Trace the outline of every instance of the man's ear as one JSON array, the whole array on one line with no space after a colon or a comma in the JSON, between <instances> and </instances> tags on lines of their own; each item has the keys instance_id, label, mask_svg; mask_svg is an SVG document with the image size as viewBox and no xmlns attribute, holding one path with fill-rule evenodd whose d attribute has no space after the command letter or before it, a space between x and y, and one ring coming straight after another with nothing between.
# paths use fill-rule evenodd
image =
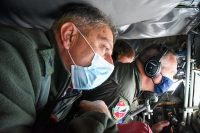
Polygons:
<instances>
[{"instance_id":1,"label":"man's ear","mask_svg":"<svg viewBox=\"0 0 200 133\"><path fill-rule=\"evenodd\" d=\"M74 24L70 22L66 22L68 23L65 23L61 26L60 33L61 40L62 44L65 49L69 49L72 42L74 38L74 36L77 32L77 30Z\"/></svg>"}]
</instances>

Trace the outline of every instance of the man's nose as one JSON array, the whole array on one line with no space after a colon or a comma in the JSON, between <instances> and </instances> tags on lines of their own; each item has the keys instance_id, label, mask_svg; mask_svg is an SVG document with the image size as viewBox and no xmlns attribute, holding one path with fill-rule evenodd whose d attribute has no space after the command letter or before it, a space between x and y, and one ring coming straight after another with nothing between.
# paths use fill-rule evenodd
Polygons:
<instances>
[{"instance_id":1,"label":"man's nose","mask_svg":"<svg viewBox=\"0 0 200 133\"><path fill-rule=\"evenodd\" d=\"M110 54L106 54L104 57L105 60L112 64L113 64L113 60L111 55Z\"/></svg>"}]
</instances>

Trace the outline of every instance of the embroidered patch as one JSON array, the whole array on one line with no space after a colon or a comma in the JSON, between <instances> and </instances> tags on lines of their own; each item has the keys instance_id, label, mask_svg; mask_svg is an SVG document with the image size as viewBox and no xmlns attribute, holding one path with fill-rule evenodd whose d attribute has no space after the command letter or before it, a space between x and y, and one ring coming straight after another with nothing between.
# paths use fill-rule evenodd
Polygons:
<instances>
[{"instance_id":1,"label":"embroidered patch","mask_svg":"<svg viewBox=\"0 0 200 133\"><path fill-rule=\"evenodd\" d=\"M127 113L129 110L129 106L126 100L122 98L121 97L115 107L112 108L112 114L115 119L118 120L122 119Z\"/></svg>"}]
</instances>

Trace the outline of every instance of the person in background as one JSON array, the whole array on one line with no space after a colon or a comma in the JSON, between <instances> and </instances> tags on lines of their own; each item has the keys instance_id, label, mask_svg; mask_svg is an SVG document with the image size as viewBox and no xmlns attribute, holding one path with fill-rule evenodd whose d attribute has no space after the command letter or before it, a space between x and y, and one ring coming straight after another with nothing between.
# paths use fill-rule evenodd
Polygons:
<instances>
[{"instance_id":1,"label":"person in background","mask_svg":"<svg viewBox=\"0 0 200 133\"><path fill-rule=\"evenodd\" d=\"M115 44L113 51L113 53L112 57L114 62L130 63L134 61L135 57L135 51L128 43L123 40L118 40Z\"/></svg>"},{"instance_id":2,"label":"person in background","mask_svg":"<svg viewBox=\"0 0 200 133\"><path fill-rule=\"evenodd\" d=\"M70 129L71 132L74 127L82 126L76 124L83 124L85 129L89 132L117 132L117 129L107 113L98 109L92 108L88 113L84 114L70 123L66 124L59 124L67 116L72 104L81 94L81 90L87 89L88 90L93 89L103 83L111 74L114 69L113 62L111 57L116 34L115 29L105 15L96 8L86 4L67 4L62 16L53 24L52 29L46 32L38 29L28 29L17 27L0 26L0 102L0 133L13 133L46 132L51 133L68 132L65 130ZM77 128L76 131L81 133L81 129ZM89 124L94 123L93 126Z\"/></svg>"},{"instance_id":3,"label":"person in background","mask_svg":"<svg viewBox=\"0 0 200 133\"><path fill-rule=\"evenodd\" d=\"M177 59L175 53L174 54L173 50L166 50L166 47L164 51L161 46L156 45L152 45L148 47L141 53L140 52L139 58L137 61L137 63L140 73L142 80L142 90L145 90L155 92L158 94L161 94L167 91L173 83L173 76L176 74L177 70ZM148 76L146 73L144 68L145 66L152 58L158 60L159 60L160 66L158 72L153 76ZM156 65L151 62L148 64L152 63L154 65ZM158 58L160 59L157 59ZM157 66L156 67L157 69Z\"/></svg>"},{"instance_id":4,"label":"person in background","mask_svg":"<svg viewBox=\"0 0 200 133\"><path fill-rule=\"evenodd\" d=\"M152 45L145 49L133 62L129 63L124 63L116 61L114 70L110 77L104 83L92 90L88 91L83 91L83 96L79 99L92 100L103 100L109 108L113 118L120 123L130 110L132 111L136 110L138 103L136 99L141 98L141 94L143 91L147 91L159 93L164 93L171 85L171 79L176 72L177 66L177 62L176 57L172 51L168 51L162 55L161 62L161 71L154 77L149 77L145 74L144 69L145 62L152 57L159 55L161 51L159 46ZM169 125L169 121L161 121L151 127L154 132L159 132L165 127ZM122 47L129 44L124 42ZM169 66L164 63L168 63L172 66ZM113 53L117 53L115 50ZM117 57L120 55L114 55ZM166 77L169 76L171 77Z\"/></svg>"}]
</instances>

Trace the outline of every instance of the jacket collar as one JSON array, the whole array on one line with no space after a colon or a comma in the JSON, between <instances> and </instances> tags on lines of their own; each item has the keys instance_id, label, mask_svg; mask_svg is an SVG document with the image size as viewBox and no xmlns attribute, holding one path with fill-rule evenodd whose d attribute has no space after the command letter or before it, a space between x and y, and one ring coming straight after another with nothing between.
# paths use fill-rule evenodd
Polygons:
<instances>
[{"instance_id":1,"label":"jacket collar","mask_svg":"<svg viewBox=\"0 0 200 133\"><path fill-rule=\"evenodd\" d=\"M62 71L67 73L70 74L70 72L68 70L64 69L64 66L60 58L57 47L57 43L55 37L55 36L52 30L49 30L45 32L45 34L48 40L50 45L49 46L49 47L44 49L40 49L39 52L42 58L43 62L43 68L42 66L43 72L43 76L50 75L55 72L53 71L58 68L57 67L59 67L59 69L62 69Z\"/></svg>"}]
</instances>

